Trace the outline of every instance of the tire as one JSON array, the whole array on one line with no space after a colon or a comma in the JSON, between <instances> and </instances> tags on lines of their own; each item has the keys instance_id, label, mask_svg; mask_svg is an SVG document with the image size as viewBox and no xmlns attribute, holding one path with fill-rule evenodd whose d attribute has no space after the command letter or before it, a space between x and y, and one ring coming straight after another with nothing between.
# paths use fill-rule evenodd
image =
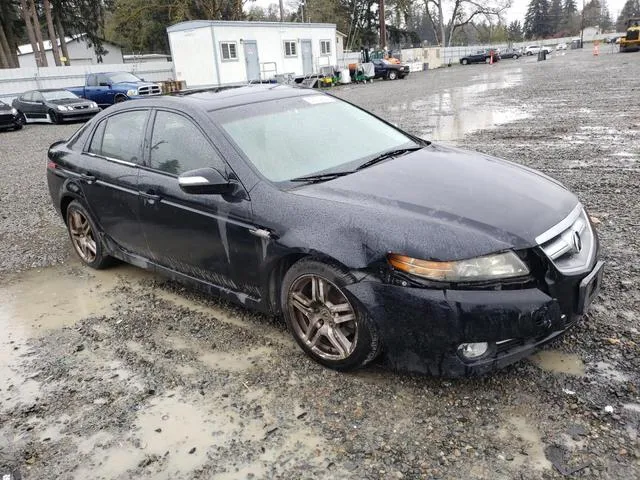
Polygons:
<instances>
[{"instance_id":1,"label":"tire","mask_svg":"<svg viewBox=\"0 0 640 480\"><path fill-rule=\"evenodd\" d=\"M14 130L17 131L22 129L23 127L23 125L21 124L15 124L14 126Z\"/></svg>"},{"instance_id":2,"label":"tire","mask_svg":"<svg viewBox=\"0 0 640 480\"><path fill-rule=\"evenodd\" d=\"M114 103L121 103L127 100L127 97L123 95L119 94L114 97Z\"/></svg>"},{"instance_id":3,"label":"tire","mask_svg":"<svg viewBox=\"0 0 640 480\"><path fill-rule=\"evenodd\" d=\"M58 113L51 109L48 112L50 118L53 124L61 124L62 122L62 118Z\"/></svg>"},{"instance_id":4,"label":"tire","mask_svg":"<svg viewBox=\"0 0 640 480\"><path fill-rule=\"evenodd\" d=\"M348 371L362 367L376 358L381 348L378 332L369 316L358 300L346 291L344 287L354 282L352 275L341 267L323 262L313 258L305 258L295 263L286 273L282 282L280 304L287 325L295 340L305 353L319 364L338 371Z\"/></svg>"},{"instance_id":5,"label":"tire","mask_svg":"<svg viewBox=\"0 0 640 480\"><path fill-rule=\"evenodd\" d=\"M394 70L390 70L387 75L387 77L389 80L393 80L397 79L398 75L396 71Z\"/></svg>"},{"instance_id":6,"label":"tire","mask_svg":"<svg viewBox=\"0 0 640 480\"><path fill-rule=\"evenodd\" d=\"M487 64L491 63L491 59L492 58L488 57L485 59L485 63Z\"/></svg>"},{"instance_id":7,"label":"tire","mask_svg":"<svg viewBox=\"0 0 640 480\"><path fill-rule=\"evenodd\" d=\"M113 264L113 259L104 252L104 248L100 239L99 231L96 225L88 211L79 201L74 200L68 205L65 219L70 240L78 256L83 263L88 266L95 269L101 269Z\"/></svg>"},{"instance_id":8,"label":"tire","mask_svg":"<svg viewBox=\"0 0 640 480\"><path fill-rule=\"evenodd\" d=\"M462 65L467 65L469 63L468 60L469 59L462 59L461 61Z\"/></svg>"},{"instance_id":9,"label":"tire","mask_svg":"<svg viewBox=\"0 0 640 480\"><path fill-rule=\"evenodd\" d=\"M518 55L514 55L512 58L515 60L516 60L520 57Z\"/></svg>"}]
</instances>

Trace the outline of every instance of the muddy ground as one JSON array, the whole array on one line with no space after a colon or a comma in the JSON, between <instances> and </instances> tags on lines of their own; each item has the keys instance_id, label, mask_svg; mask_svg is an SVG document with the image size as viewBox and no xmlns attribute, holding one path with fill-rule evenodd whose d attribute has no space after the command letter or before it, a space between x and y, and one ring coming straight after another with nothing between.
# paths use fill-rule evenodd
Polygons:
<instances>
[{"instance_id":1,"label":"muddy ground","mask_svg":"<svg viewBox=\"0 0 640 480\"><path fill-rule=\"evenodd\" d=\"M31 125L20 132L0 132L0 475L15 471L26 479L84 479L408 478L536 479L561 477L627 479L640 478L640 319L639 268L640 194L640 123L637 106L640 54L590 56L590 51L570 52L543 62L525 59L412 74L407 80L346 87L334 92L417 134L490 153L531 166L555 177L574 190L596 218L607 267L605 286L589 314L564 338L529 360L480 379L447 380L393 373L375 365L354 374L338 374L314 364L301 353L279 320L260 316L123 264L98 273L85 268L74 258L61 221L53 213L44 179L45 153L51 141L69 136L78 126Z\"/></svg>"}]
</instances>

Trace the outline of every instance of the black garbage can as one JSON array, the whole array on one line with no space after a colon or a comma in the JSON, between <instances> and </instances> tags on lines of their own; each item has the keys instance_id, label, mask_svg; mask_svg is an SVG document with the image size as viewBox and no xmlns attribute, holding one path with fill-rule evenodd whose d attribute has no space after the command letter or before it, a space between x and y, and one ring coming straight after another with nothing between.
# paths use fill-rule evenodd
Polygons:
<instances>
[{"instance_id":1,"label":"black garbage can","mask_svg":"<svg viewBox=\"0 0 640 480\"><path fill-rule=\"evenodd\" d=\"M547 51L543 49L539 51L537 60L540 61L546 60L547 52Z\"/></svg>"}]
</instances>

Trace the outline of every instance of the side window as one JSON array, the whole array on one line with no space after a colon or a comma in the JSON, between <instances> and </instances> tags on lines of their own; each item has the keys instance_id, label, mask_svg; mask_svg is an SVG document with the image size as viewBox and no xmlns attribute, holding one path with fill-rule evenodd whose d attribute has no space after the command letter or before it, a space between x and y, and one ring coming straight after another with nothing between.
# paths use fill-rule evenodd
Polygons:
<instances>
[{"instance_id":1,"label":"side window","mask_svg":"<svg viewBox=\"0 0 640 480\"><path fill-rule=\"evenodd\" d=\"M42 94L39 92L35 91L33 92L32 93L32 97L33 101L35 101L44 102L44 98Z\"/></svg>"},{"instance_id":2,"label":"side window","mask_svg":"<svg viewBox=\"0 0 640 480\"><path fill-rule=\"evenodd\" d=\"M236 60L238 59L237 54L236 42L221 42L220 45L221 50L222 60L227 61Z\"/></svg>"},{"instance_id":3,"label":"side window","mask_svg":"<svg viewBox=\"0 0 640 480\"><path fill-rule=\"evenodd\" d=\"M144 110L136 110L117 114L109 117L99 125L94 134L89 150L90 152L103 156L134 163L140 162L140 155L148 111Z\"/></svg>"},{"instance_id":4,"label":"side window","mask_svg":"<svg viewBox=\"0 0 640 480\"><path fill-rule=\"evenodd\" d=\"M97 78L95 74L89 74L87 77L86 85L89 86L97 86Z\"/></svg>"},{"instance_id":5,"label":"side window","mask_svg":"<svg viewBox=\"0 0 640 480\"><path fill-rule=\"evenodd\" d=\"M109 78L105 75L99 74L97 77L98 85L101 86L112 84Z\"/></svg>"},{"instance_id":6,"label":"side window","mask_svg":"<svg viewBox=\"0 0 640 480\"><path fill-rule=\"evenodd\" d=\"M102 149L102 143L105 129L107 122L106 118L105 120L101 121L94 133L88 150L89 152L94 154L101 155Z\"/></svg>"},{"instance_id":7,"label":"side window","mask_svg":"<svg viewBox=\"0 0 640 480\"><path fill-rule=\"evenodd\" d=\"M33 101L33 92L28 92L24 94L21 99L24 101Z\"/></svg>"},{"instance_id":8,"label":"side window","mask_svg":"<svg viewBox=\"0 0 640 480\"><path fill-rule=\"evenodd\" d=\"M330 40L322 40L320 41L321 53L323 55L327 55L331 54L331 44Z\"/></svg>"},{"instance_id":9,"label":"side window","mask_svg":"<svg viewBox=\"0 0 640 480\"><path fill-rule=\"evenodd\" d=\"M225 163L199 129L187 118L174 113L159 110L156 115L151 142L150 167L155 169L177 175L187 171L205 167L213 167L223 172L225 171Z\"/></svg>"}]
</instances>

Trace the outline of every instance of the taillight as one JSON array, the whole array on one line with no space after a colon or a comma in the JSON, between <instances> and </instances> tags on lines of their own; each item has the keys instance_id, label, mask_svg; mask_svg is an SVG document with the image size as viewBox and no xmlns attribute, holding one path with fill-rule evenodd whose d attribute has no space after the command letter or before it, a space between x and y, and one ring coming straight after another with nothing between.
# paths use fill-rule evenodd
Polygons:
<instances>
[{"instance_id":1,"label":"taillight","mask_svg":"<svg viewBox=\"0 0 640 480\"><path fill-rule=\"evenodd\" d=\"M56 169L58 165L53 161L52 160L48 160L47 164L47 168L50 169Z\"/></svg>"}]
</instances>

